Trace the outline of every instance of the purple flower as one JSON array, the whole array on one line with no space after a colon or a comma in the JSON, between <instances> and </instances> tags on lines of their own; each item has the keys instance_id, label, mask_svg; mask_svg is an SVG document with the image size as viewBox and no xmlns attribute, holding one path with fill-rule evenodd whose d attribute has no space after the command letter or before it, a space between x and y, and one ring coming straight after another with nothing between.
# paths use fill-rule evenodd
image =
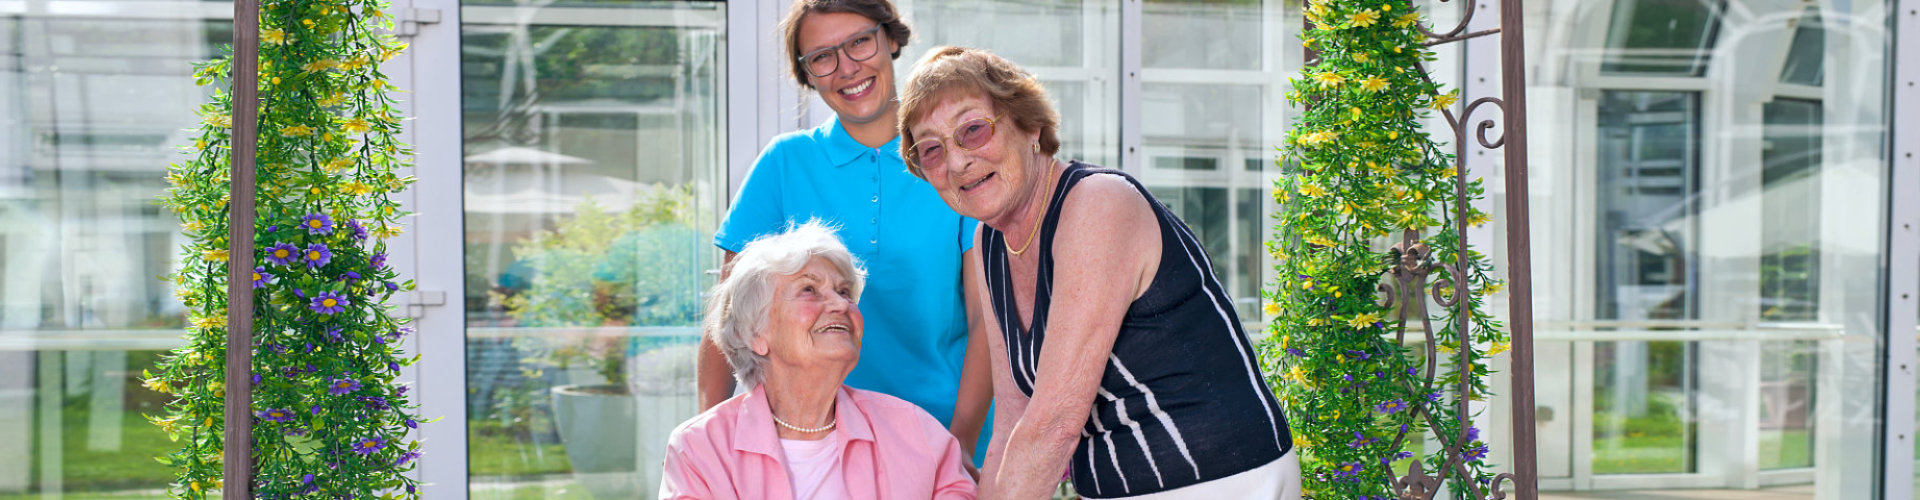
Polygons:
<instances>
[{"instance_id":1,"label":"purple flower","mask_svg":"<svg viewBox=\"0 0 1920 500\"><path fill-rule=\"evenodd\" d=\"M1361 472L1365 466L1359 462L1349 462L1336 465L1335 472L1335 476L1344 476L1348 477L1355 476Z\"/></svg>"},{"instance_id":2,"label":"purple flower","mask_svg":"<svg viewBox=\"0 0 1920 500\"><path fill-rule=\"evenodd\" d=\"M271 225L266 228L265 232L270 233L274 232L278 230L278 226L276 225Z\"/></svg>"},{"instance_id":3,"label":"purple flower","mask_svg":"<svg viewBox=\"0 0 1920 500\"><path fill-rule=\"evenodd\" d=\"M265 267L256 267L253 271L253 276L252 287L255 289L263 288L272 282L275 277L267 272Z\"/></svg>"},{"instance_id":4,"label":"purple flower","mask_svg":"<svg viewBox=\"0 0 1920 500\"><path fill-rule=\"evenodd\" d=\"M1440 402L1442 395L1442 391L1436 391L1429 394L1428 397L1429 401L1437 403Z\"/></svg>"},{"instance_id":5,"label":"purple flower","mask_svg":"<svg viewBox=\"0 0 1920 500\"><path fill-rule=\"evenodd\" d=\"M291 411L283 409L269 409L256 412L256 416L262 420L276 422L289 422L293 414Z\"/></svg>"},{"instance_id":6,"label":"purple flower","mask_svg":"<svg viewBox=\"0 0 1920 500\"><path fill-rule=\"evenodd\" d=\"M413 419L408 419L403 422L405 426L411 429L418 429L418 422Z\"/></svg>"},{"instance_id":7,"label":"purple flower","mask_svg":"<svg viewBox=\"0 0 1920 500\"><path fill-rule=\"evenodd\" d=\"M325 333L329 339L335 342L340 342L345 340L340 327L330 327Z\"/></svg>"},{"instance_id":8,"label":"purple flower","mask_svg":"<svg viewBox=\"0 0 1920 500\"><path fill-rule=\"evenodd\" d=\"M387 254L383 253L375 253L370 259L370 266L376 269L384 268L386 264Z\"/></svg>"},{"instance_id":9,"label":"purple flower","mask_svg":"<svg viewBox=\"0 0 1920 500\"><path fill-rule=\"evenodd\" d=\"M389 370L395 372L399 372L401 367L395 362L389 362L388 365Z\"/></svg>"},{"instance_id":10,"label":"purple flower","mask_svg":"<svg viewBox=\"0 0 1920 500\"><path fill-rule=\"evenodd\" d=\"M391 408L387 401L384 397L376 396L367 396L358 398L361 401L370 409L375 410L385 410Z\"/></svg>"},{"instance_id":11,"label":"purple flower","mask_svg":"<svg viewBox=\"0 0 1920 500\"><path fill-rule=\"evenodd\" d=\"M1413 453L1409 451L1402 451L1392 456L1392 459L1397 460L1405 459L1413 457Z\"/></svg>"},{"instance_id":12,"label":"purple flower","mask_svg":"<svg viewBox=\"0 0 1920 500\"><path fill-rule=\"evenodd\" d=\"M291 244L285 243L279 243L266 249L263 259L267 262L276 265L285 266L298 257L300 252L298 248Z\"/></svg>"},{"instance_id":13,"label":"purple flower","mask_svg":"<svg viewBox=\"0 0 1920 500\"><path fill-rule=\"evenodd\" d=\"M1363 361L1368 360L1373 356L1370 353L1359 350L1346 350L1346 355L1351 356Z\"/></svg>"},{"instance_id":14,"label":"purple flower","mask_svg":"<svg viewBox=\"0 0 1920 500\"><path fill-rule=\"evenodd\" d=\"M1386 378L1387 374L1384 372L1375 372L1375 377L1378 378Z\"/></svg>"},{"instance_id":15,"label":"purple flower","mask_svg":"<svg viewBox=\"0 0 1920 500\"><path fill-rule=\"evenodd\" d=\"M332 254L326 245L319 243L313 243L307 247L302 255L303 260L310 269L315 269L326 265L332 259Z\"/></svg>"},{"instance_id":16,"label":"purple flower","mask_svg":"<svg viewBox=\"0 0 1920 500\"><path fill-rule=\"evenodd\" d=\"M1417 367L1410 367L1405 371L1409 375L1417 375Z\"/></svg>"},{"instance_id":17,"label":"purple flower","mask_svg":"<svg viewBox=\"0 0 1920 500\"><path fill-rule=\"evenodd\" d=\"M356 391L362 387L358 380L350 378L336 378L331 381L329 385L329 393L333 395L344 395Z\"/></svg>"},{"instance_id":18,"label":"purple flower","mask_svg":"<svg viewBox=\"0 0 1920 500\"><path fill-rule=\"evenodd\" d=\"M260 384L263 378L258 374L254 374L251 378L253 384L256 385Z\"/></svg>"},{"instance_id":19,"label":"purple flower","mask_svg":"<svg viewBox=\"0 0 1920 500\"><path fill-rule=\"evenodd\" d=\"M393 282L384 282L383 284L386 289L390 292L396 291L400 288L398 284Z\"/></svg>"},{"instance_id":20,"label":"purple flower","mask_svg":"<svg viewBox=\"0 0 1920 500\"><path fill-rule=\"evenodd\" d=\"M1466 441L1470 442L1479 441L1480 430L1476 427L1471 426L1467 429L1466 436Z\"/></svg>"},{"instance_id":21,"label":"purple flower","mask_svg":"<svg viewBox=\"0 0 1920 500\"><path fill-rule=\"evenodd\" d=\"M310 300L309 309L320 314L335 314L343 311L350 302L345 296L334 292L321 292Z\"/></svg>"},{"instance_id":22,"label":"purple flower","mask_svg":"<svg viewBox=\"0 0 1920 500\"><path fill-rule=\"evenodd\" d=\"M323 214L317 212L308 214L302 217L301 222L301 226L307 230L309 234L316 235L326 234L332 232L334 228L334 223L329 217Z\"/></svg>"},{"instance_id":23,"label":"purple flower","mask_svg":"<svg viewBox=\"0 0 1920 500\"><path fill-rule=\"evenodd\" d=\"M1290 347L1285 350L1290 354L1297 357L1304 357L1305 353L1297 348Z\"/></svg>"},{"instance_id":24,"label":"purple flower","mask_svg":"<svg viewBox=\"0 0 1920 500\"><path fill-rule=\"evenodd\" d=\"M396 390L396 395L405 395L410 389L410 385L400 385Z\"/></svg>"},{"instance_id":25,"label":"purple flower","mask_svg":"<svg viewBox=\"0 0 1920 500\"><path fill-rule=\"evenodd\" d=\"M397 466L402 466L409 462L413 459L418 457L420 453L416 451L409 451L402 454L396 461L394 465Z\"/></svg>"},{"instance_id":26,"label":"purple flower","mask_svg":"<svg viewBox=\"0 0 1920 500\"><path fill-rule=\"evenodd\" d=\"M318 415L322 412L321 406L317 405L313 405L310 409L310 413L314 415Z\"/></svg>"},{"instance_id":27,"label":"purple flower","mask_svg":"<svg viewBox=\"0 0 1920 500\"><path fill-rule=\"evenodd\" d=\"M1469 461L1475 461L1485 457L1489 452L1488 447L1484 445L1480 445L1466 451L1462 456L1463 459Z\"/></svg>"},{"instance_id":28,"label":"purple flower","mask_svg":"<svg viewBox=\"0 0 1920 500\"><path fill-rule=\"evenodd\" d=\"M312 484L315 480L315 476L312 474L305 474L302 479L302 484Z\"/></svg>"},{"instance_id":29,"label":"purple flower","mask_svg":"<svg viewBox=\"0 0 1920 500\"><path fill-rule=\"evenodd\" d=\"M1342 377L1344 381L1353 381L1353 376L1350 374L1343 374Z\"/></svg>"},{"instance_id":30,"label":"purple flower","mask_svg":"<svg viewBox=\"0 0 1920 500\"><path fill-rule=\"evenodd\" d=\"M386 444L386 440L379 437L370 437L355 442L351 445L354 452L363 455L369 454L384 448Z\"/></svg>"},{"instance_id":31,"label":"purple flower","mask_svg":"<svg viewBox=\"0 0 1920 500\"><path fill-rule=\"evenodd\" d=\"M350 283L354 281L362 278L360 274L356 272L352 271L347 271L341 276L340 280Z\"/></svg>"},{"instance_id":32,"label":"purple flower","mask_svg":"<svg viewBox=\"0 0 1920 500\"><path fill-rule=\"evenodd\" d=\"M347 224L353 232L353 238L357 240L364 240L368 238L368 233L364 226L357 220L348 220Z\"/></svg>"},{"instance_id":33,"label":"purple flower","mask_svg":"<svg viewBox=\"0 0 1920 500\"><path fill-rule=\"evenodd\" d=\"M1376 406L1376 410L1390 415L1405 409L1407 405L1405 402L1399 399L1394 399Z\"/></svg>"},{"instance_id":34,"label":"purple flower","mask_svg":"<svg viewBox=\"0 0 1920 500\"><path fill-rule=\"evenodd\" d=\"M1355 440L1348 445L1354 448L1358 448L1369 445L1377 441L1375 438L1365 436L1364 434L1358 431L1354 431Z\"/></svg>"}]
</instances>

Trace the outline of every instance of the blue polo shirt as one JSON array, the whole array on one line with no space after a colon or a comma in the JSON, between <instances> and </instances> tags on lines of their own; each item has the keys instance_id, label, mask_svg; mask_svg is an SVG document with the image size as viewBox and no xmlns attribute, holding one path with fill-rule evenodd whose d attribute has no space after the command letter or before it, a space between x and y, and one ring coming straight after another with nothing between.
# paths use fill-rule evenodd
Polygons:
<instances>
[{"instance_id":1,"label":"blue polo shirt","mask_svg":"<svg viewBox=\"0 0 1920 500\"><path fill-rule=\"evenodd\" d=\"M961 282L961 254L972 247L975 220L960 216L946 205L928 183L909 174L899 152L898 137L876 149L859 143L844 130L836 117L818 128L781 134L761 153L734 200L733 206L715 233L714 244L735 253L755 238L784 230L789 224L818 218L839 228L839 236L869 272L859 304L865 323L860 360L845 382L849 386L889 394L920 406L945 425L950 425L968 336ZM976 456L984 456L989 430L983 429Z\"/></svg>"}]
</instances>

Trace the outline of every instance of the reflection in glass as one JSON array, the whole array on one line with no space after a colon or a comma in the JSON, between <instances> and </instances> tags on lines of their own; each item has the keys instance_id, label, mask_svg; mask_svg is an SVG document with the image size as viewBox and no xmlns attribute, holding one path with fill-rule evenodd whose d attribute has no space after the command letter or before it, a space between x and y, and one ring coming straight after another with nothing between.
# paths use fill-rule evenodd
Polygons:
<instances>
[{"instance_id":1,"label":"reflection in glass","mask_svg":"<svg viewBox=\"0 0 1920 500\"><path fill-rule=\"evenodd\" d=\"M213 89L194 86L191 64L211 59L232 37L228 22L173 16L165 20L52 16L42 6L0 18L0 96L0 173L0 458L0 498L49 498L136 495L150 496L173 481L172 470L153 460L180 447L141 415L160 412L170 396L147 390L139 378L164 350L177 346L184 331L184 310L169 283L155 278L171 272L181 237L178 219L152 202L166 187L166 164L185 158L177 148L192 142L187 129L201 120L195 113ZM155 10L195 8L175 2L153 2Z\"/></svg>"},{"instance_id":2,"label":"reflection in glass","mask_svg":"<svg viewBox=\"0 0 1920 500\"><path fill-rule=\"evenodd\" d=\"M465 236L470 493L472 498L651 498L658 486L659 465L669 431L694 413L693 356L703 292L713 281L706 271L717 266L711 237L724 178L721 70L725 19L723 3L606 2L525 12L475 5L464 9L462 55L466 230Z\"/></svg>"},{"instance_id":3,"label":"reflection in glass","mask_svg":"<svg viewBox=\"0 0 1920 500\"><path fill-rule=\"evenodd\" d=\"M1619 0L1614 3L1611 25L1606 37L1606 57L1601 70L1607 73L1686 76L1700 76L1704 74L1719 31L1724 0Z\"/></svg>"},{"instance_id":4,"label":"reflection in glass","mask_svg":"<svg viewBox=\"0 0 1920 500\"><path fill-rule=\"evenodd\" d=\"M1797 27L1787 53L1787 57L1779 76L1780 82L1812 86L1823 85L1825 70L1826 33L1817 7L1810 7L1803 16L1796 20Z\"/></svg>"},{"instance_id":5,"label":"reflection in glass","mask_svg":"<svg viewBox=\"0 0 1920 500\"><path fill-rule=\"evenodd\" d=\"M1264 0L1149 0L1142 7L1142 66L1148 68L1175 68L1257 70L1263 69L1262 49L1265 34L1271 27L1269 21L1278 21L1278 15L1269 19Z\"/></svg>"},{"instance_id":6,"label":"reflection in glass","mask_svg":"<svg viewBox=\"0 0 1920 500\"><path fill-rule=\"evenodd\" d=\"M999 0L956 2L921 0L897 0L906 20L914 27L913 38L897 64L901 80L927 49L946 44L987 49L1029 70L1044 85L1061 117L1059 136L1062 143L1059 159L1077 160L1115 168L1119 166L1119 5L1101 1L1061 1L1039 2Z\"/></svg>"},{"instance_id":7,"label":"reflection in glass","mask_svg":"<svg viewBox=\"0 0 1920 500\"><path fill-rule=\"evenodd\" d=\"M1693 396L1695 385L1696 347L1693 342L1596 342L1593 396L1594 413L1592 470L1594 474L1681 473L1694 471L1697 437Z\"/></svg>"},{"instance_id":8,"label":"reflection in glass","mask_svg":"<svg viewBox=\"0 0 1920 500\"><path fill-rule=\"evenodd\" d=\"M1822 109L1821 102L1778 98L1764 106L1764 143L1762 151L1763 216L1761 249L1760 318L1764 321L1814 321L1818 316L1820 266L1818 213L1805 209L1820 204Z\"/></svg>"},{"instance_id":9,"label":"reflection in glass","mask_svg":"<svg viewBox=\"0 0 1920 500\"><path fill-rule=\"evenodd\" d=\"M1698 96L1693 93L1604 91L1599 103L1597 184L1599 242L1596 317L1614 320L1674 320L1695 318L1693 268L1696 201ZM1595 344L1593 473L1689 472L1694 466L1693 396L1694 346L1691 342L1612 342Z\"/></svg>"},{"instance_id":10,"label":"reflection in glass","mask_svg":"<svg viewBox=\"0 0 1920 500\"><path fill-rule=\"evenodd\" d=\"M1597 314L1600 318L1628 320L1696 318L1694 299L1689 293L1696 284L1691 265L1696 259L1693 242L1697 224L1698 94L1677 92L1605 91L1599 103L1598 145L1599 169L1597 174L1599 247L1599 281Z\"/></svg>"}]
</instances>

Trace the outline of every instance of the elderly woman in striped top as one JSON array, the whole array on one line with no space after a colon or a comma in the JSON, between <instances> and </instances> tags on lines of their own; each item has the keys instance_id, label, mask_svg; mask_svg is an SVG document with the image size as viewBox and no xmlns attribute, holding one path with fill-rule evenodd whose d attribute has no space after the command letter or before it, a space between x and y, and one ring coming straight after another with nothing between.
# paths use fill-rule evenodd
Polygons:
<instances>
[{"instance_id":1,"label":"elderly woman in striped top","mask_svg":"<svg viewBox=\"0 0 1920 500\"><path fill-rule=\"evenodd\" d=\"M991 307L990 336L996 416L980 485L982 498L1045 499L1066 467L1078 492L1089 497L1234 499L1298 497L1299 472L1283 410L1262 381L1253 348L1202 246L1189 228L1128 173L1059 159L1058 118L1041 86L1025 71L988 51L939 46L922 58L906 85L900 109L903 150L911 171L927 181L954 211L980 221L975 248L981 249L979 272L964 276L978 293L968 299Z\"/></svg>"}]
</instances>

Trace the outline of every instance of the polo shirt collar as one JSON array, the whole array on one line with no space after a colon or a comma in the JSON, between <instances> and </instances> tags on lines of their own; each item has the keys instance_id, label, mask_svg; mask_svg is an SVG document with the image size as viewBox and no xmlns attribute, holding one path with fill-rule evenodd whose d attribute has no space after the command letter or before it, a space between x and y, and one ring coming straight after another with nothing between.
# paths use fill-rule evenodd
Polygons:
<instances>
[{"instance_id":1,"label":"polo shirt collar","mask_svg":"<svg viewBox=\"0 0 1920 500\"><path fill-rule=\"evenodd\" d=\"M836 167L845 166L874 153L875 148L871 148L854 139L842 126L837 114L820 128L824 138L821 142L826 150L830 163ZM900 137L897 135L879 148L881 154L892 161L898 162L903 160L900 154Z\"/></svg>"},{"instance_id":2,"label":"polo shirt collar","mask_svg":"<svg viewBox=\"0 0 1920 500\"><path fill-rule=\"evenodd\" d=\"M784 456L763 384L756 385L742 402L745 410L737 416L733 432L733 443L736 450L779 458ZM835 395L836 428L833 437L841 440L843 444L853 441L874 441L874 434L871 424L855 404L848 388L843 385Z\"/></svg>"}]
</instances>

